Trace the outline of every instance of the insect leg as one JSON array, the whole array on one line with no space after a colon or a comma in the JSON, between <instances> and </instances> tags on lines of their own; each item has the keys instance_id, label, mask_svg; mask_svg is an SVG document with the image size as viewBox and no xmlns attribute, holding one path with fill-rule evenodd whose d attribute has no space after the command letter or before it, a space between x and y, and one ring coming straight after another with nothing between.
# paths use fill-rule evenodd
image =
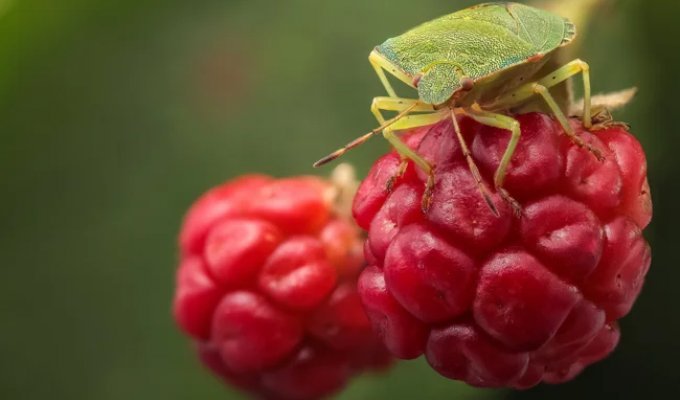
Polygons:
<instances>
[{"instance_id":1,"label":"insect leg","mask_svg":"<svg viewBox=\"0 0 680 400\"><path fill-rule=\"evenodd\" d=\"M466 143L462 134L455 114L453 110L451 110L451 117L457 138L461 146L462 152L467 162L470 171L482 196L491 210L496 216L501 216L491 198L491 195L485 186L478 168L472 157L471 153Z\"/></svg>"},{"instance_id":2,"label":"insect leg","mask_svg":"<svg viewBox=\"0 0 680 400\"><path fill-rule=\"evenodd\" d=\"M511 197L507 191L503 187L504 180L507 173L508 167L520 138L521 134L520 125L517 120L508 116L482 110L477 107L465 109L467 115L481 124L506 130L511 131L511 137L497 169L494 175L494 184L497 191L505 201L511 205L516 215L521 215L521 207L517 201Z\"/></svg>"},{"instance_id":3,"label":"insect leg","mask_svg":"<svg viewBox=\"0 0 680 400\"><path fill-rule=\"evenodd\" d=\"M575 133L567 118L557 104L547 87L537 83L533 85L533 90L543 98L557 119L567 135L577 145L582 148L585 148L593 154L600 161L604 160L604 157L601 151L590 144L585 142L582 138ZM590 116L588 118L590 121Z\"/></svg>"},{"instance_id":4,"label":"insect leg","mask_svg":"<svg viewBox=\"0 0 680 400\"><path fill-rule=\"evenodd\" d=\"M510 108L523 102L534 95L539 94L535 89L536 84L540 85L546 88L550 88L557 85L578 74L581 73L583 78L584 92L583 115L583 123L586 128L590 128L592 124L591 107L591 91L589 65L580 59L576 59L566 64L544 77L532 83L528 83L500 97L494 104L492 108Z\"/></svg>"},{"instance_id":5,"label":"insect leg","mask_svg":"<svg viewBox=\"0 0 680 400\"><path fill-rule=\"evenodd\" d=\"M371 64L390 97L397 98L396 92L391 85L385 74L385 70L409 86L413 87L412 80L377 52L374 49L369 56L369 61Z\"/></svg>"},{"instance_id":6,"label":"insect leg","mask_svg":"<svg viewBox=\"0 0 680 400\"><path fill-rule=\"evenodd\" d=\"M419 112L435 111L433 106L421 102L415 99L398 98L392 97L374 97L371 106L371 111L381 125L385 123L385 119L380 110L387 111L394 111L399 112L415 104L415 107L410 111Z\"/></svg>"},{"instance_id":7,"label":"insect leg","mask_svg":"<svg viewBox=\"0 0 680 400\"><path fill-rule=\"evenodd\" d=\"M383 135L402 157L410 159L420 168L429 175L432 171L432 166L423 158L402 141L394 132L400 130L407 130L415 128L434 124L446 118L445 114L441 112L427 114L409 115L403 117L397 122L391 125L384 130Z\"/></svg>"},{"instance_id":8,"label":"insect leg","mask_svg":"<svg viewBox=\"0 0 680 400\"><path fill-rule=\"evenodd\" d=\"M385 120L380 110L387 111L395 111L399 112L409 107L413 107L410 111L417 112L434 112L435 110L433 106L421 102L415 99L410 99L386 97L377 97L373 99L371 106L371 111L374 115L380 124L384 124ZM406 170L408 158L400 153L401 159L401 164L397 173L388 180L387 185L388 192L391 192L393 186L397 179L401 177ZM409 116L404 116L402 119L406 118L408 122ZM397 122L394 124L398 124L401 122Z\"/></svg>"},{"instance_id":9,"label":"insect leg","mask_svg":"<svg viewBox=\"0 0 680 400\"><path fill-rule=\"evenodd\" d=\"M537 94L541 95L552 111L567 135L577 146L586 148L600 161L604 160L604 157L601 151L590 144L585 142L582 138L575 133L574 130L569 123L569 121L555 101L547 87L544 86L537 83L533 86Z\"/></svg>"},{"instance_id":10,"label":"insect leg","mask_svg":"<svg viewBox=\"0 0 680 400\"><path fill-rule=\"evenodd\" d=\"M434 167L426 160L402 141L394 132L397 130L406 130L434 124L448 117L445 111L435 112L436 113L412 115L406 116L396 123L384 130L383 135L392 145L402 158L411 160L428 175L425 191L423 195L421 206L424 212L428 210L430 205L434 184ZM393 183L393 178L387 183L390 187Z\"/></svg>"},{"instance_id":11,"label":"insect leg","mask_svg":"<svg viewBox=\"0 0 680 400\"><path fill-rule=\"evenodd\" d=\"M535 82L529 83L501 97L497 102L492 105L493 109L500 108L510 108L535 95L540 95L544 100L564 130L566 135L576 144L580 147L585 148L589 151L599 160L603 160L604 158L601 151L583 140L580 136L576 135L567 118L549 91L549 87L554 86L580 72L583 72L584 88L584 103L583 122L586 127L590 127L592 122L591 111L591 102L590 83L588 69L588 65L584 62L580 60L575 60L560 68L554 72Z\"/></svg>"}]
</instances>

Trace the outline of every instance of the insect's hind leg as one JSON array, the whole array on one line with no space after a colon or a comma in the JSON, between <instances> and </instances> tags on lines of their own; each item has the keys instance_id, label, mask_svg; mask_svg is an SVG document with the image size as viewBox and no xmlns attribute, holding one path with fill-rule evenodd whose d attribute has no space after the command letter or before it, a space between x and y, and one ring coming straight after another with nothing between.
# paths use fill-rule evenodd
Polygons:
<instances>
[{"instance_id":1,"label":"insect's hind leg","mask_svg":"<svg viewBox=\"0 0 680 400\"><path fill-rule=\"evenodd\" d=\"M484 125L506 130L511 131L511 136L494 176L494 185L496 190L507 203L510 204L517 216L521 215L521 206L503 187L504 180L507 173L508 167L520 138L521 134L520 125L516 119L508 116L482 110L476 106L465 110L466 114L476 121Z\"/></svg>"},{"instance_id":2,"label":"insect's hind leg","mask_svg":"<svg viewBox=\"0 0 680 400\"><path fill-rule=\"evenodd\" d=\"M589 143L585 142L582 138L575 133L567 118L557 104L547 87L536 83L533 90L543 98L557 119L567 135L578 146L586 149L594 155L600 161L604 160L604 157L601 151Z\"/></svg>"},{"instance_id":3,"label":"insect's hind leg","mask_svg":"<svg viewBox=\"0 0 680 400\"><path fill-rule=\"evenodd\" d=\"M582 76L584 92L583 117L583 123L586 128L590 128L592 124L590 70L589 64L579 59L576 59L566 64L537 81L528 83L500 97L493 105L493 109L502 108L510 108L523 102L533 96L538 94L534 88L535 85L539 85L548 89L559 84L580 73Z\"/></svg>"},{"instance_id":4,"label":"insect's hind leg","mask_svg":"<svg viewBox=\"0 0 680 400\"><path fill-rule=\"evenodd\" d=\"M588 128L592 125L591 106L591 97L589 73L589 66L584 62L577 59L565 65L554 72L535 82L529 83L501 97L498 101L493 104L493 108L511 108L515 105L519 104L534 95L540 95L551 110L564 130L565 134L576 144L580 147L585 148L589 151L599 160L603 160L604 156L600 150L587 143L579 136L574 131L565 115L551 94L549 88L558 84L581 72L583 74L584 88L584 99L583 122L584 126Z\"/></svg>"},{"instance_id":5,"label":"insect's hind leg","mask_svg":"<svg viewBox=\"0 0 680 400\"><path fill-rule=\"evenodd\" d=\"M570 124L568 119L560 108L547 87L542 85L539 83L532 83L530 89L533 93L541 96L551 110L554 116L555 116L562 127L566 135L578 146L586 149L594 155L600 161L605 160L601 150L584 141L581 137L576 134ZM590 115L587 119L590 120Z\"/></svg>"}]
</instances>

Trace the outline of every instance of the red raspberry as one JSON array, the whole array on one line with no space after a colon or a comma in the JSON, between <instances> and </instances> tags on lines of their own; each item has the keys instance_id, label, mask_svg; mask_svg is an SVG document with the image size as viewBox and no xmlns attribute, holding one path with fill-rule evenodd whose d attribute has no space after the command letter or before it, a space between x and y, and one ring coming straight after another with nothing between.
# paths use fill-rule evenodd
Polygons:
<instances>
[{"instance_id":1,"label":"red raspberry","mask_svg":"<svg viewBox=\"0 0 680 400\"><path fill-rule=\"evenodd\" d=\"M350 219L332 208L339 188L320 179L309 177L278 180L260 175L250 175L218 186L201 197L190 209L180 235L181 259L174 302L174 316L181 329L197 343L199 355L204 364L226 381L257 396L274 399L317 399L341 389L349 378L365 370L381 368L389 363L388 353L372 331L356 289L356 281L363 262L359 232Z\"/></svg>"},{"instance_id":2,"label":"red raspberry","mask_svg":"<svg viewBox=\"0 0 680 400\"><path fill-rule=\"evenodd\" d=\"M556 383L570 380L586 366L607 356L615 347L619 338L617 320L627 314L639 293L650 262L650 250L641 233L651 219L651 200L647 184L645 156L638 142L623 127L615 124L592 133L585 131L579 121L571 121L577 133L607 156L603 163L563 135L561 127L546 114L532 113L518 116L523 135L510 165L504 187L522 205L522 217L514 217L512 208L496 194L491 195L500 215L491 212L469 172L450 120L413 132L406 141L435 166L435 182L429 209L421 209L426 176L411 163L388 191L388 182L398 174L401 159L393 152L377 160L355 197L353 211L357 223L369 232L364 251L370 266L361 273L358 288L369 317L391 353L406 360L423 354L438 373L476 386L527 388L542 382ZM464 117L459 124L486 181L490 183L510 136L508 132L478 124Z\"/></svg>"}]
</instances>

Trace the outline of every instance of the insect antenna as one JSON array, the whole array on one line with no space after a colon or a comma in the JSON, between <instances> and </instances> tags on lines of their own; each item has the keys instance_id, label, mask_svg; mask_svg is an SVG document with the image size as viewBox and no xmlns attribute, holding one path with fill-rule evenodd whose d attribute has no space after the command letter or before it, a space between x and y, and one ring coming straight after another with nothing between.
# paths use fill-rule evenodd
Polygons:
<instances>
[{"instance_id":1,"label":"insect antenna","mask_svg":"<svg viewBox=\"0 0 680 400\"><path fill-rule=\"evenodd\" d=\"M394 117L386 121L378 127L367 133L353 140L341 148L320 159L313 164L313 167L316 168L326 164L340 157L350 150L364 143L373 136L380 133L385 129L390 126L409 113L412 109L416 107L417 103L414 104L405 109Z\"/></svg>"},{"instance_id":2,"label":"insect antenna","mask_svg":"<svg viewBox=\"0 0 680 400\"><path fill-rule=\"evenodd\" d=\"M375 134L379 132L372 131L355 139L347 144L341 148L315 162L312 166L316 168L326 164L340 157L348 151L362 144L372 137Z\"/></svg>"}]
</instances>

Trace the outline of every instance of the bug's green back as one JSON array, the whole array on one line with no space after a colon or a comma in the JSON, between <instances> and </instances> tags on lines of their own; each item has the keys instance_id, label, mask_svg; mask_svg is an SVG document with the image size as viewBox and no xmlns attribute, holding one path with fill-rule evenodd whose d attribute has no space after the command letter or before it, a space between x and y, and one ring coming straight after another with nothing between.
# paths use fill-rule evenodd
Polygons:
<instances>
[{"instance_id":1,"label":"bug's green back","mask_svg":"<svg viewBox=\"0 0 680 400\"><path fill-rule=\"evenodd\" d=\"M533 56L548 53L572 40L575 35L573 24L561 17L542 10L516 3L499 2L479 5L444 16L421 25L399 36L389 39L375 49L411 77L423 74L417 86L421 100L431 104L440 104L448 100L461 86L459 80L463 75L474 80L487 76L523 62Z\"/></svg>"}]
</instances>

